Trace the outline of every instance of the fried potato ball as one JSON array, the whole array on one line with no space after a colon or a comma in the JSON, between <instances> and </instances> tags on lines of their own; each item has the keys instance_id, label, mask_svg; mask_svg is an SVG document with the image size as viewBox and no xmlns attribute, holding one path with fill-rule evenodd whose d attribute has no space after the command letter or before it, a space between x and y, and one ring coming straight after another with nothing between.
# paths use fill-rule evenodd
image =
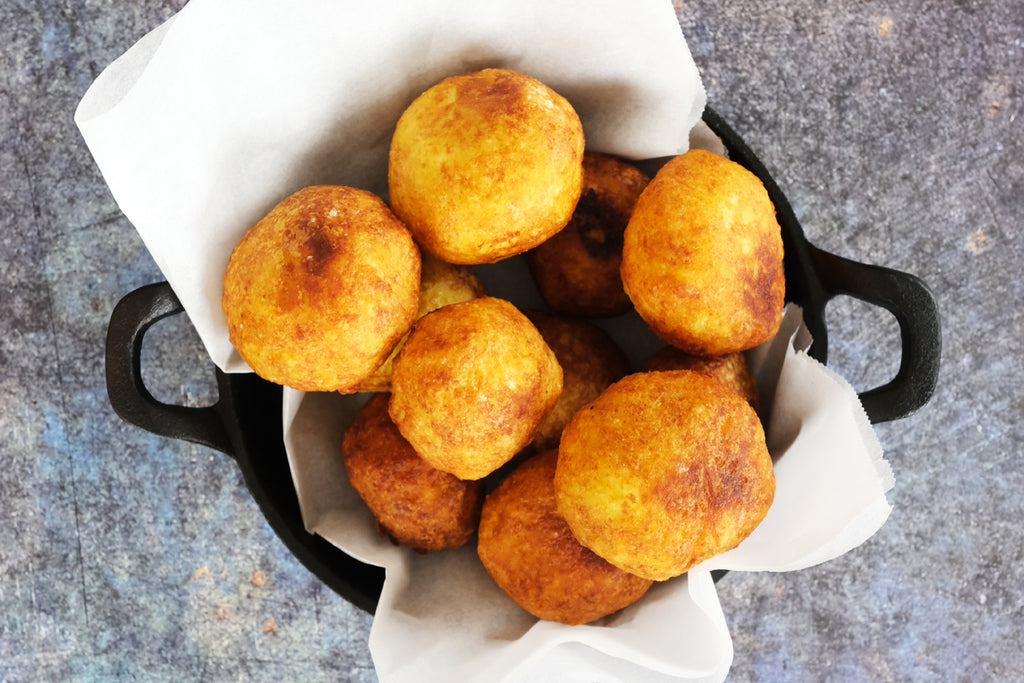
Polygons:
<instances>
[{"instance_id":1,"label":"fried potato ball","mask_svg":"<svg viewBox=\"0 0 1024 683\"><path fill-rule=\"evenodd\" d=\"M699 562L736 546L755 529L767 512L774 495L774 476L761 425L752 408L739 396L712 379L689 370L629 374L575 415L562 433L555 482L557 505L578 540L603 558L626 571L657 581L680 575Z\"/></svg>"},{"instance_id":2,"label":"fried potato ball","mask_svg":"<svg viewBox=\"0 0 1024 683\"><path fill-rule=\"evenodd\" d=\"M563 385L561 394L554 407L542 422L528 450L534 453L557 448L562 430L577 410L594 399L612 383L622 378L629 371L629 363L625 354L604 330L584 320L553 315L535 311L527 311L526 315L536 327L555 356L563 371Z\"/></svg>"},{"instance_id":3,"label":"fried potato ball","mask_svg":"<svg viewBox=\"0 0 1024 683\"><path fill-rule=\"evenodd\" d=\"M467 542L477 528L485 493L482 481L464 481L433 467L419 456L394 425L388 414L388 393L376 393L364 404L345 433L342 446L343 462L351 484L372 512L381 533L420 552L461 546Z\"/></svg>"},{"instance_id":4,"label":"fried potato ball","mask_svg":"<svg viewBox=\"0 0 1024 683\"><path fill-rule=\"evenodd\" d=\"M553 353L532 323L511 303L491 296L445 306L418 320L393 365L390 415L400 431L422 457L439 469L463 479L480 479L507 462L532 439L535 431L557 400L562 388L562 371Z\"/></svg>"},{"instance_id":5,"label":"fried potato ball","mask_svg":"<svg viewBox=\"0 0 1024 683\"><path fill-rule=\"evenodd\" d=\"M422 266L420 304L420 317L446 305L484 296L487 292L472 268L468 266L447 263L426 252L422 252Z\"/></svg>"},{"instance_id":6,"label":"fried potato ball","mask_svg":"<svg viewBox=\"0 0 1024 683\"><path fill-rule=\"evenodd\" d=\"M734 391L747 401L755 411L759 411L759 396L756 381L747 364L745 356L740 352L736 352L722 356L694 356L672 346L666 346L649 357L640 370L645 371L691 370L709 376Z\"/></svg>"},{"instance_id":7,"label":"fried potato ball","mask_svg":"<svg viewBox=\"0 0 1024 683\"><path fill-rule=\"evenodd\" d=\"M583 188L571 220L562 230L524 255L542 298L554 310L564 314L591 317L610 317L626 312L633 306L623 288L620 272L624 231L634 206L649 178L637 168L615 157L589 152L583 157Z\"/></svg>"},{"instance_id":8,"label":"fried potato ball","mask_svg":"<svg viewBox=\"0 0 1024 683\"><path fill-rule=\"evenodd\" d=\"M362 190L340 186L315 186L302 189L283 200L247 232L234 248L224 275L222 306L231 342L253 371L265 379L305 391L351 391L382 362L415 320L419 297L420 255L409 232L377 196Z\"/></svg>"},{"instance_id":9,"label":"fried potato ball","mask_svg":"<svg viewBox=\"0 0 1024 683\"><path fill-rule=\"evenodd\" d=\"M471 267L446 263L426 252L421 252L422 259L418 318L445 305L480 297L486 294L484 287ZM407 337L403 337L394 348L386 361L368 377L359 383L358 391L390 391L393 361Z\"/></svg>"},{"instance_id":10,"label":"fried potato ball","mask_svg":"<svg viewBox=\"0 0 1024 683\"><path fill-rule=\"evenodd\" d=\"M625 572L602 559L578 542L557 510L553 480L556 468L557 452L552 450L530 458L513 470L485 500L478 534L478 554L485 568L502 590L519 605L538 618L574 625L590 622L617 611L638 600L652 586L652 581Z\"/></svg>"},{"instance_id":11,"label":"fried potato ball","mask_svg":"<svg viewBox=\"0 0 1024 683\"><path fill-rule=\"evenodd\" d=\"M488 69L447 78L417 97L399 119L390 145L388 174L389 194L393 210L407 224L420 245L446 262L461 264L491 263L534 247L566 225L579 197L582 183L583 131L578 115L564 98L534 78L506 69Z\"/></svg>"},{"instance_id":12,"label":"fried potato ball","mask_svg":"<svg viewBox=\"0 0 1024 683\"><path fill-rule=\"evenodd\" d=\"M639 314L659 337L672 345L697 355L721 355L750 348L772 338L780 325L784 299L783 244L773 204L760 180L744 167L721 156L696 149L671 159L654 177L639 198L625 232L621 272L625 289Z\"/></svg>"}]
</instances>

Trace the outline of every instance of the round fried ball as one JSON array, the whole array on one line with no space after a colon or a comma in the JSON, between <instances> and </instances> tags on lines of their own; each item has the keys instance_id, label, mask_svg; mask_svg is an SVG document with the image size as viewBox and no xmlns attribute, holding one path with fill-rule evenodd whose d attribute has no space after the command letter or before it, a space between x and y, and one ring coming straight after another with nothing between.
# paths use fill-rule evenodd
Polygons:
<instances>
[{"instance_id":1,"label":"round fried ball","mask_svg":"<svg viewBox=\"0 0 1024 683\"><path fill-rule=\"evenodd\" d=\"M587 623L617 611L636 601L646 593L653 582L621 570L602 559L578 542L557 510L553 482L558 452L552 450L530 458L518 466L486 497L479 527L478 554L485 568L502 590L514 601L534 616L571 625Z\"/></svg>"},{"instance_id":2,"label":"round fried ball","mask_svg":"<svg viewBox=\"0 0 1024 683\"><path fill-rule=\"evenodd\" d=\"M283 200L247 232L234 248L224 275L222 304L231 343L256 374L270 381L305 391L350 391L380 364L416 318L419 295L420 255L408 231L379 198L366 191L340 186L315 186L302 189Z\"/></svg>"},{"instance_id":3,"label":"round fried ball","mask_svg":"<svg viewBox=\"0 0 1024 683\"><path fill-rule=\"evenodd\" d=\"M656 581L680 575L699 562L736 546L755 529L767 512L774 495L774 476L761 425L753 409L739 396L712 379L693 371L635 373L622 379L574 416L562 434L555 484L558 509L582 544L621 569Z\"/></svg>"},{"instance_id":4,"label":"round fried ball","mask_svg":"<svg viewBox=\"0 0 1024 683\"><path fill-rule=\"evenodd\" d=\"M447 304L456 303L485 295L485 288L471 267L446 263L426 252L421 252L422 260L418 318ZM358 391L390 391L393 360L404 343L404 336L393 349L387 359L368 377L359 383Z\"/></svg>"},{"instance_id":5,"label":"round fried ball","mask_svg":"<svg viewBox=\"0 0 1024 683\"><path fill-rule=\"evenodd\" d=\"M563 429L577 410L594 399L610 385L625 375L629 369L628 358L605 331L584 320L554 315L528 310L527 315L534 324L555 356L563 372L563 388L558 401L541 424L529 448L534 453L557 447Z\"/></svg>"},{"instance_id":6,"label":"round fried ball","mask_svg":"<svg viewBox=\"0 0 1024 683\"><path fill-rule=\"evenodd\" d=\"M445 261L461 264L490 263L522 252L546 240L568 222L579 197L582 183L583 129L576 112L564 98L536 79L506 69L489 69L447 78L417 97L399 119L390 147L388 177L390 202L395 213L408 225L419 244Z\"/></svg>"},{"instance_id":7,"label":"round fried ball","mask_svg":"<svg viewBox=\"0 0 1024 683\"><path fill-rule=\"evenodd\" d=\"M740 351L722 356L694 356L672 346L667 346L654 353L640 369L645 372L653 371L690 370L704 374L718 381L738 394L748 402L755 411L759 411L759 396L756 381L748 366L745 356Z\"/></svg>"},{"instance_id":8,"label":"round fried ball","mask_svg":"<svg viewBox=\"0 0 1024 683\"><path fill-rule=\"evenodd\" d=\"M633 306L623 288L620 272L624 231L634 206L649 178L635 167L615 157L588 151L583 158L583 188L571 220L561 231L524 255L539 291L546 303L555 311L570 315L593 317L610 317L627 311Z\"/></svg>"},{"instance_id":9,"label":"round fried ball","mask_svg":"<svg viewBox=\"0 0 1024 683\"><path fill-rule=\"evenodd\" d=\"M373 513L379 530L389 537L418 551L424 551L458 547L466 543L477 528L484 497L483 482L461 480L450 474L438 470L422 459L401 435L388 415L388 393L376 393L364 404L345 433L342 446L343 462L351 484Z\"/></svg>"},{"instance_id":10,"label":"round fried ball","mask_svg":"<svg viewBox=\"0 0 1024 683\"><path fill-rule=\"evenodd\" d=\"M624 235L622 274L624 286L637 311L657 335L670 344L697 355L721 355L750 348L770 339L779 328L784 300L783 245L774 207L759 178L735 162L703 150L692 150L669 161L646 187L635 207Z\"/></svg>"},{"instance_id":11,"label":"round fried ball","mask_svg":"<svg viewBox=\"0 0 1024 683\"><path fill-rule=\"evenodd\" d=\"M390 414L400 431L422 457L438 468L464 479L480 479L502 465L531 440L535 431L557 400L562 388L562 371L553 353L532 323L512 303L492 297L484 297L440 308L418 320L393 365Z\"/></svg>"}]
</instances>

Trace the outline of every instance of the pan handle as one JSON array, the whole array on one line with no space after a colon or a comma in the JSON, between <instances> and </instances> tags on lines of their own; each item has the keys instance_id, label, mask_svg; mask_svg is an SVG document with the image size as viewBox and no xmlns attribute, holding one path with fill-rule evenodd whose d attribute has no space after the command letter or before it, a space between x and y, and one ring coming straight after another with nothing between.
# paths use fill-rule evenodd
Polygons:
<instances>
[{"instance_id":1,"label":"pan handle","mask_svg":"<svg viewBox=\"0 0 1024 683\"><path fill-rule=\"evenodd\" d=\"M155 399L145 386L141 372L141 352L144 335L151 326L163 318L183 312L183 308L167 281L140 287L123 297L112 312L106 339L106 381L109 400L115 412L124 420L152 433L196 443L213 448L233 456L232 445L219 410L219 403L208 407L190 407L167 404Z\"/></svg>"},{"instance_id":2,"label":"pan handle","mask_svg":"<svg viewBox=\"0 0 1024 683\"><path fill-rule=\"evenodd\" d=\"M924 282L913 275L883 267L856 262L829 253L810 245L810 254L815 264L815 270L825 293L817 315L823 319L826 302L837 295L847 295L887 309L893 314L900 328L902 351L899 371L888 384L860 393L860 399L871 422L878 423L902 418L921 408L931 398L937 382L941 352L941 335L938 308L933 294ZM827 348L827 339L821 339L822 349Z\"/></svg>"}]
</instances>

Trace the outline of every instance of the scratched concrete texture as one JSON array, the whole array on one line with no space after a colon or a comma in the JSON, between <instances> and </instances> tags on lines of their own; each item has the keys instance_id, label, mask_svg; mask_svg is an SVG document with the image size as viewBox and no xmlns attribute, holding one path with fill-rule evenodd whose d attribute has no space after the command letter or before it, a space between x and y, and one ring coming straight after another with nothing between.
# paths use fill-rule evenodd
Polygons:
<instances>
[{"instance_id":1,"label":"scratched concrete texture","mask_svg":"<svg viewBox=\"0 0 1024 683\"><path fill-rule=\"evenodd\" d=\"M932 287L941 310L943 358L937 391L929 404L910 417L875 427L896 475L890 520L870 541L841 558L807 570L783 574L728 574L717 587L736 647L730 681L1018 680L1024 678L1020 623L1024 623L1024 511L1022 311L1022 226L1024 214L1024 14L1018 4L991 0L945 2L713 1L675 2L678 20L700 68L713 106L761 157L789 199L811 243L836 255L916 274ZM268 527L232 459L208 448L148 434L119 420L108 406L104 382L103 343L110 311L122 294L163 278L110 195L71 119L79 98L105 66L182 6L184 1L18 0L0 6L3 46L0 64L0 292L0 681L229 680L375 681L367 643L372 618L346 602L300 564ZM899 328L889 312L842 296L829 304L830 364L863 390L885 383L898 370ZM148 385L159 399L196 406L216 400L209 365L184 315L159 323L148 337L142 358Z\"/></svg>"}]
</instances>

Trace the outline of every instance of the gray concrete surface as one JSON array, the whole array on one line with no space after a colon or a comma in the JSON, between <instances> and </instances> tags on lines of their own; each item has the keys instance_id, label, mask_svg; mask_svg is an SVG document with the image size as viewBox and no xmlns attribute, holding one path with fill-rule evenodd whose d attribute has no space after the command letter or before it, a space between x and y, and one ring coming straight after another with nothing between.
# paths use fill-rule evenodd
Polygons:
<instances>
[{"instance_id":1,"label":"gray concrete surface","mask_svg":"<svg viewBox=\"0 0 1024 683\"><path fill-rule=\"evenodd\" d=\"M1024 680L1021 625L1024 621L1024 497L1022 250L1024 211L1024 16L1019 3L991 1L905 2L676 2L678 18L704 77L711 103L761 156L787 195L813 244L836 254L917 274L933 288L942 312L944 354L938 389L931 403L911 417L877 427L895 472L894 510L883 530L854 552L819 567L787 574L731 574L718 585L737 651L729 680L814 681ZM163 278L107 191L71 119L78 100L103 67L184 4L182 0L117 3L106 0L41 0L0 6L3 39L0 66L0 227L0 321L0 681L98 680L375 680L367 646L370 618L326 588L292 557L263 520L231 459L208 449L149 435L115 418L105 396L102 351L107 319L116 300L136 287ZM895 372L898 331L888 312L842 298L829 306L832 364L860 389L883 383ZM174 318L155 327L146 348L147 380L159 398L201 404L213 395L203 354L186 321Z\"/></svg>"}]
</instances>

